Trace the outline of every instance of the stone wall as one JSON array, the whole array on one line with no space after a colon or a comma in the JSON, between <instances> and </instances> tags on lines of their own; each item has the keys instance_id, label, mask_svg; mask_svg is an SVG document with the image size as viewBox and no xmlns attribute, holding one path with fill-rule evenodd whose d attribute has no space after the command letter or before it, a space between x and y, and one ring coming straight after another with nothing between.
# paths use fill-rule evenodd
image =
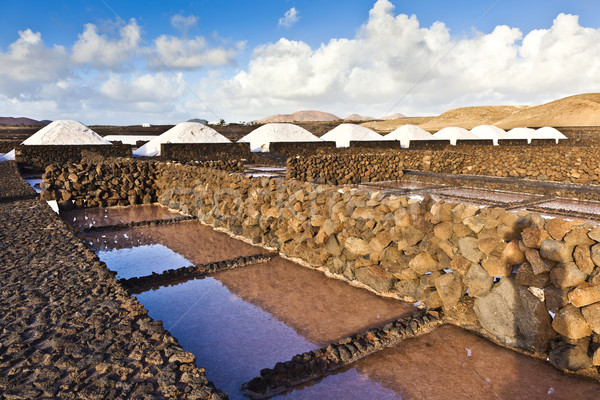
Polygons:
<instances>
[{"instance_id":1,"label":"stone wall","mask_svg":"<svg viewBox=\"0 0 600 400\"><path fill-rule=\"evenodd\" d=\"M536 213L508 211L463 204L434 202L429 198L420 200L403 197L386 197L361 191L275 178L247 178L242 175L186 166L174 166L164 170L158 191L161 203L258 243L276 248L286 256L297 258L340 277L362 283L379 293L420 302L431 308L442 307L449 321L470 329L509 347L521 349L549 360L559 368L597 374L596 366L600 365L600 345L596 335L600 333L600 227L583 221L546 220Z\"/></svg>"},{"instance_id":2,"label":"stone wall","mask_svg":"<svg viewBox=\"0 0 600 400\"><path fill-rule=\"evenodd\" d=\"M341 152L331 155L315 155L288 160L288 177L313 182L350 183L399 179L401 175L394 172L405 169L457 174L461 174L519 178L526 179L584 184L600 185L600 166L596 155L597 149L592 147L538 146L451 146L436 150L405 149L397 151L382 152L378 154L368 155L368 167L357 169L354 165L360 156L351 152Z\"/></svg>"},{"instance_id":3,"label":"stone wall","mask_svg":"<svg viewBox=\"0 0 600 400\"><path fill-rule=\"evenodd\" d=\"M310 155L318 153L319 151L323 151L327 152L336 149L336 143L332 141L321 141L317 142L274 142L270 143L269 148L270 152L282 154L293 157L300 155Z\"/></svg>"},{"instance_id":4,"label":"stone wall","mask_svg":"<svg viewBox=\"0 0 600 400\"><path fill-rule=\"evenodd\" d=\"M5 153L9 152L14 149L21 144L22 141L2 140L0 140L0 153Z\"/></svg>"},{"instance_id":5,"label":"stone wall","mask_svg":"<svg viewBox=\"0 0 600 400\"><path fill-rule=\"evenodd\" d=\"M183 162L196 161L212 161L221 160L226 161L235 159L236 160L247 159L251 157L250 147L250 143L188 143L184 144L172 143L163 143L161 146L161 154L162 158Z\"/></svg>"},{"instance_id":6,"label":"stone wall","mask_svg":"<svg viewBox=\"0 0 600 400\"><path fill-rule=\"evenodd\" d=\"M350 141L349 146L350 148L359 149L364 149L371 150L375 149L384 150L399 150L401 147L400 141L396 140L378 140L376 141Z\"/></svg>"},{"instance_id":7,"label":"stone wall","mask_svg":"<svg viewBox=\"0 0 600 400\"><path fill-rule=\"evenodd\" d=\"M162 169L169 167L170 163L166 163L151 161L120 161L111 163L90 164L84 163L63 165L53 164L46 167L43 177L41 199L46 200L57 200L60 207L64 209L90 207L122 206L153 203L157 201L157 182L160 178ZM243 166L237 161L217 161L202 163L203 166L232 171L243 171Z\"/></svg>"},{"instance_id":8,"label":"stone wall","mask_svg":"<svg viewBox=\"0 0 600 400\"><path fill-rule=\"evenodd\" d=\"M16 160L20 167L35 171L43 171L45 167L51 164L60 164L77 163L82 160L83 154L88 153L95 153L104 158L123 157L132 157L132 150L130 145L114 145L21 145L16 147L15 152Z\"/></svg>"}]
</instances>

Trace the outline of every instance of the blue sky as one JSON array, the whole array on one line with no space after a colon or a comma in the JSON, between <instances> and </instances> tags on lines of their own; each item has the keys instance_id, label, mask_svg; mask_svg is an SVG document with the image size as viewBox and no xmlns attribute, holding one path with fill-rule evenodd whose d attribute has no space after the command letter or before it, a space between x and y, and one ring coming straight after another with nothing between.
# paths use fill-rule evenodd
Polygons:
<instances>
[{"instance_id":1,"label":"blue sky","mask_svg":"<svg viewBox=\"0 0 600 400\"><path fill-rule=\"evenodd\" d=\"M313 108L338 114L343 117L352 112L377 117L393 111L411 115L432 115L455 106L508 103L533 104L576 93L598 91L600 62L600 2L589 0L559 1L446 1L387 0L353 1L267 0L255 1L125 1L105 0L73 1L25 1L3 0L0 4L0 102L0 114L45 119L73 118L86 123L175 123L192 117L246 121L277 113Z\"/></svg>"}]
</instances>

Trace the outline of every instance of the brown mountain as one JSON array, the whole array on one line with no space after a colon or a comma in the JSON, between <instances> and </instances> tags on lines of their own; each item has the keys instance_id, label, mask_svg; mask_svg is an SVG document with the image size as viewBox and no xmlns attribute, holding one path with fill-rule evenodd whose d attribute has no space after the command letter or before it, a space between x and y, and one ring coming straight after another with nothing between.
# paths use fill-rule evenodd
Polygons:
<instances>
[{"instance_id":1,"label":"brown mountain","mask_svg":"<svg viewBox=\"0 0 600 400\"><path fill-rule=\"evenodd\" d=\"M24 117L20 117L16 118L12 117L0 117L0 125L11 126L42 126L47 125L50 121L39 121L32 119Z\"/></svg>"},{"instance_id":2,"label":"brown mountain","mask_svg":"<svg viewBox=\"0 0 600 400\"><path fill-rule=\"evenodd\" d=\"M262 124L267 123L271 123L276 122L281 123L304 122L331 121L337 121L342 119L333 114L319 111L310 110L308 111L301 111L295 112L291 114L280 114L271 116L264 118L257 122Z\"/></svg>"},{"instance_id":3,"label":"brown mountain","mask_svg":"<svg viewBox=\"0 0 600 400\"><path fill-rule=\"evenodd\" d=\"M376 118L365 116L364 116L357 114L352 114L348 116L343 120L350 121L364 121L373 120Z\"/></svg>"}]
</instances>

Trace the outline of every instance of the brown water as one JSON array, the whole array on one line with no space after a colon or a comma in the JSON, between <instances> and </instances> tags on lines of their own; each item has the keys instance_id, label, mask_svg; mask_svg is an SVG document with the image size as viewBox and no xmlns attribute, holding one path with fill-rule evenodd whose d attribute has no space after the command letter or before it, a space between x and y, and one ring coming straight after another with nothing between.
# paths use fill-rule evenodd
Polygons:
<instances>
[{"instance_id":1,"label":"brown water","mask_svg":"<svg viewBox=\"0 0 600 400\"><path fill-rule=\"evenodd\" d=\"M262 253L268 253L264 249L235 239L224 233L216 231L211 228L196 221L191 221L164 225L132 228L111 232L91 232L85 235L96 250L109 250L122 249L155 244L160 244L181 255L195 265L230 259L240 256L245 256Z\"/></svg>"},{"instance_id":2,"label":"brown water","mask_svg":"<svg viewBox=\"0 0 600 400\"><path fill-rule=\"evenodd\" d=\"M80 209L69 211L60 211L61 218L71 225L79 229L87 228L93 226L101 226L114 225L123 223L147 221L162 219L168 219L181 216L180 214L170 211L165 207L158 205L138 205L140 206L100 208Z\"/></svg>"}]
</instances>

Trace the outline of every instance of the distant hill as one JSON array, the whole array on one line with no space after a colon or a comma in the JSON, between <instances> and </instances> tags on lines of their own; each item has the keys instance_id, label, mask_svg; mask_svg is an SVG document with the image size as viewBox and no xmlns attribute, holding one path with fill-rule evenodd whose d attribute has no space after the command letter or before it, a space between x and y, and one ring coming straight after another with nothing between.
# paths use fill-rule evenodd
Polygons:
<instances>
[{"instance_id":1,"label":"distant hill","mask_svg":"<svg viewBox=\"0 0 600 400\"><path fill-rule=\"evenodd\" d=\"M569 126L600 126L600 93L591 93L576 95L564 98L541 105L524 108L500 120L494 122L494 125L504 129L511 129L515 127Z\"/></svg>"},{"instance_id":2,"label":"distant hill","mask_svg":"<svg viewBox=\"0 0 600 400\"><path fill-rule=\"evenodd\" d=\"M0 125L9 126L44 126L52 122L47 120L39 121L32 119L24 117L20 117L16 118L12 117L0 117Z\"/></svg>"},{"instance_id":3,"label":"distant hill","mask_svg":"<svg viewBox=\"0 0 600 400\"><path fill-rule=\"evenodd\" d=\"M310 110L308 111L301 111L295 112L291 114L281 114L270 116L262 119L257 122L262 124L266 123L272 123L276 122L281 123L304 122L331 121L337 121L342 119L333 114L319 111Z\"/></svg>"},{"instance_id":4,"label":"distant hill","mask_svg":"<svg viewBox=\"0 0 600 400\"><path fill-rule=\"evenodd\" d=\"M376 118L366 116L362 116L358 114L351 114L345 118L345 120L350 121L364 121L373 120Z\"/></svg>"},{"instance_id":5,"label":"distant hill","mask_svg":"<svg viewBox=\"0 0 600 400\"><path fill-rule=\"evenodd\" d=\"M419 126L427 131L436 131L451 126L457 126L467 129L471 129L479 125L491 125L515 113L528 108L528 106L501 105L499 106L486 106L464 107L457 108L447 111L425 123Z\"/></svg>"},{"instance_id":6,"label":"distant hill","mask_svg":"<svg viewBox=\"0 0 600 400\"><path fill-rule=\"evenodd\" d=\"M407 118L406 115L399 113L395 113L390 115L389 115L383 118L383 120L391 120L403 118Z\"/></svg>"},{"instance_id":7,"label":"distant hill","mask_svg":"<svg viewBox=\"0 0 600 400\"><path fill-rule=\"evenodd\" d=\"M186 122L193 122L200 123L205 125L209 123L208 122L206 119L192 118L194 119L190 119Z\"/></svg>"}]
</instances>

